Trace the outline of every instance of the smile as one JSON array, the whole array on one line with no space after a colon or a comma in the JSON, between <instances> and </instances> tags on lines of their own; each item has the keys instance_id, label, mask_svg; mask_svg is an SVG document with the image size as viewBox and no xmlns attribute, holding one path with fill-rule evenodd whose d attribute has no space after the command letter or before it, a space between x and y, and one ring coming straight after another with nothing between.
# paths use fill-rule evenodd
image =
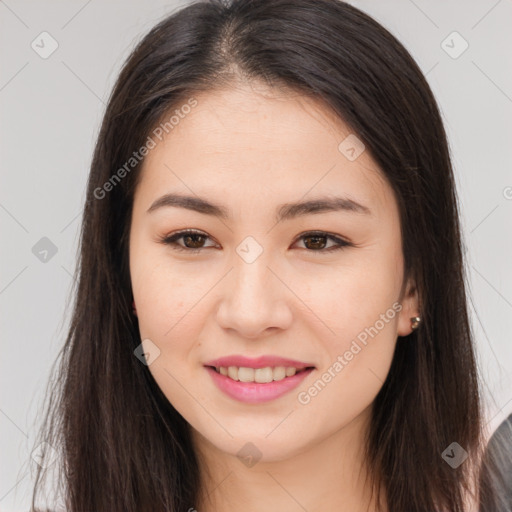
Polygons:
<instances>
[{"instance_id":1,"label":"smile","mask_svg":"<svg viewBox=\"0 0 512 512\"><path fill-rule=\"evenodd\" d=\"M255 369L246 367L219 367L205 366L217 388L229 397L240 402L256 404L274 400L289 392L298 386L315 368L309 367L300 369L289 367L268 367Z\"/></svg>"},{"instance_id":2,"label":"smile","mask_svg":"<svg viewBox=\"0 0 512 512\"><path fill-rule=\"evenodd\" d=\"M300 368L280 366L274 367L269 366L262 368L238 367L234 366L222 367L213 367L217 372L235 381L246 382L268 383L275 381L279 381L306 370L308 368Z\"/></svg>"}]
</instances>

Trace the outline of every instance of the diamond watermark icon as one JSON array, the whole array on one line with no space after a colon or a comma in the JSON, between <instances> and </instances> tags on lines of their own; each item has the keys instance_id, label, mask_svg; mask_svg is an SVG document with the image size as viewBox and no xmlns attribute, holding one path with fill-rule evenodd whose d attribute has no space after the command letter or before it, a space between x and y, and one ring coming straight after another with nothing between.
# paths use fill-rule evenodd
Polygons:
<instances>
[{"instance_id":1,"label":"diamond watermark icon","mask_svg":"<svg viewBox=\"0 0 512 512\"><path fill-rule=\"evenodd\" d=\"M441 455L442 457L451 467L455 469L461 465L465 461L468 456L468 454L457 442L453 442L445 449Z\"/></svg>"},{"instance_id":2,"label":"diamond watermark icon","mask_svg":"<svg viewBox=\"0 0 512 512\"><path fill-rule=\"evenodd\" d=\"M243 260L247 263L252 263L263 253L263 248L252 236L248 236L237 246L236 251Z\"/></svg>"},{"instance_id":3,"label":"diamond watermark icon","mask_svg":"<svg viewBox=\"0 0 512 512\"><path fill-rule=\"evenodd\" d=\"M141 344L134 350L134 354L144 365L148 366L152 364L160 355L160 350L157 345L148 338L143 340Z\"/></svg>"},{"instance_id":4,"label":"diamond watermark icon","mask_svg":"<svg viewBox=\"0 0 512 512\"><path fill-rule=\"evenodd\" d=\"M251 442L247 442L237 453L237 456L243 464L250 468L251 468L261 459L262 455L261 451Z\"/></svg>"},{"instance_id":5,"label":"diamond watermark icon","mask_svg":"<svg viewBox=\"0 0 512 512\"><path fill-rule=\"evenodd\" d=\"M57 247L48 237L42 237L32 248L32 253L43 263L47 263L58 251Z\"/></svg>"},{"instance_id":6,"label":"diamond watermark icon","mask_svg":"<svg viewBox=\"0 0 512 512\"><path fill-rule=\"evenodd\" d=\"M52 465L56 461L57 457L57 451L53 446L46 442L41 442L34 450L31 455L32 459L43 469L45 469ZM46 455L43 461L43 454Z\"/></svg>"},{"instance_id":7,"label":"diamond watermark icon","mask_svg":"<svg viewBox=\"0 0 512 512\"><path fill-rule=\"evenodd\" d=\"M349 161L355 161L365 150L365 146L363 142L354 134L350 134L339 144L338 149Z\"/></svg>"},{"instance_id":8,"label":"diamond watermark icon","mask_svg":"<svg viewBox=\"0 0 512 512\"><path fill-rule=\"evenodd\" d=\"M50 57L57 49L59 45L57 41L47 32L43 31L32 41L31 46L32 48L41 58L46 59Z\"/></svg>"},{"instance_id":9,"label":"diamond watermark icon","mask_svg":"<svg viewBox=\"0 0 512 512\"><path fill-rule=\"evenodd\" d=\"M456 31L452 31L441 43L441 48L453 59L457 59L466 51L469 46L468 42L463 38L461 34Z\"/></svg>"}]
</instances>

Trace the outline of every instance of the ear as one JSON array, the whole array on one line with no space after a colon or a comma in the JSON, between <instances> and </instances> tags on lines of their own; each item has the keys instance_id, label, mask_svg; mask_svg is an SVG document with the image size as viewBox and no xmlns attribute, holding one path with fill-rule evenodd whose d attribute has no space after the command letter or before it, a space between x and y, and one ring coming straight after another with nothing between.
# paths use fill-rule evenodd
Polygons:
<instances>
[{"instance_id":1,"label":"ear","mask_svg":"<svg viewBox=\"0 0 512 512\"><path fill-rule=\"evenodd\" d=\"M420 316L418 295L415 283L412 279L409 279L402 300L400 301L402 308L399 314L397 333L398 336L407 336L413 332L411 318L413 317Z\"/></svg>"}]
</instances>

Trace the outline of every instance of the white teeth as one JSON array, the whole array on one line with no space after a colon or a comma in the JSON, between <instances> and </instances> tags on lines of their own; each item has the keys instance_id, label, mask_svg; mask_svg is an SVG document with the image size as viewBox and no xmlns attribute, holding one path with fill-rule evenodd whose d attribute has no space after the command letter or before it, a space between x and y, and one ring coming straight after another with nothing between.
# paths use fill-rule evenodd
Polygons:
<instances>
[{"instance_id":1,"label":"white teeth","mask_svg":"<svg viewBox=\"0 0 512 512\"><path fill-rule=\"evenodd\" d=\"M268 383L274 381L280 381L287 377L291 377L297 373L297 368L293 367L268 367L255 369L253 368L229 366L231 367L217 367L216 371L223 375L228 377L236 381L247 382Z\"/></svg>"},{"instance_id":2,"label":"white teeth","mask_svg":"<svg viewBox=\"0 0 512 512\"><path fill-rule=\"evenodd\" d=\"M237 381L238 379L238 368L236 367L231 366L229 367L228 368L228 374L229 378L230 378Z\"/></svg>"},{"instance_id":3,"label":"white teeth","mask_svg":"<svg viewBox=\"0 0 512 512\"><path fill-rule=\"evenodd\" d=\"M274 368L273 375L273 380L277 381L280 380L284 379L286 375L286 368L281 366L282 367L278 367Z\"/></svg>"},{"instance_id":4,"label":"white teeth","mask_svg":"<svg viewBox=\"0 0 512 512\"><path fill-rule=\"evenodd\" d=\"M263 368L255 369L254 374L254 378L255 382L260 383L265 383L272 382L273 380L273 371L271 367L267 367Z\"/></svg>"},{"instance_id":5,"label":"white teeth","mask_svg":"<svg viewBox=\"0 0 512 512\"><path fill-rule=\"evenodd\" d=\"M239 369L238 367L238 380L242 382L254 382L254 374L255 372L253 368L240 367Z\"/></svg>"},{"instance_id":6,"label":"white teeth","mask_svg":"<svg viewBox=\"0 0 512 512\"><path fill-rule=\"evenodd\" d=\"M288 367L290 368L286 368L286 376L289 377L295 375L296 371L296 368L292 367Z\"/></svg>"}]
</instances>

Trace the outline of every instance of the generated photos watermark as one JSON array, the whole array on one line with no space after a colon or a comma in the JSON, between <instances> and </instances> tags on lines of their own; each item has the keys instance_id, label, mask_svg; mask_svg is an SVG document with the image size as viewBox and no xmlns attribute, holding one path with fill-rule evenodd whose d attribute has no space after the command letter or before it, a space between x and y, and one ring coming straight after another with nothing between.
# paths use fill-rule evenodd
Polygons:
<instances>
[{"instance_id":1,"label":"generated photos watermark","mask_svg":"<svg viewBox=\"0 0 512 512\"><path fill-rule=\"evenodd\" d=\"M157 144L155 138L162 142L165 135L169 134L180 122L183 119L191 112L193 107L197 106L198 102L193 96L187 102L178 109L174 109L174 114L165 122L160 123L147 138L145 143L136 151L133 152L131 157L100 187L96 188L93 193L95 198L100 200L107 196L105 195L114 189L117 184L138 165Z\"/></svg>"},{"instance_id":2,"label":"generated photos watermark","mask_svg":"<svg viewBox=\"0 0 512 512\"><path fill-rule=\"evenodd\" d=\"M369 336L373 339L385 326L391 320L402 310L402 306L399 302L395 302L385 313L380 314L380 319L375 322L373 326L367 327L357 335L356 339L352 340L350 348L341 355L338 355L333 364L305 391L298 392L297 398L300 404L305 405L309 404L313 398L317 396L326 386L330 382L343 370L356 355L360 353L365 346L367 346Z\"/></svg>"}]
</instances>

